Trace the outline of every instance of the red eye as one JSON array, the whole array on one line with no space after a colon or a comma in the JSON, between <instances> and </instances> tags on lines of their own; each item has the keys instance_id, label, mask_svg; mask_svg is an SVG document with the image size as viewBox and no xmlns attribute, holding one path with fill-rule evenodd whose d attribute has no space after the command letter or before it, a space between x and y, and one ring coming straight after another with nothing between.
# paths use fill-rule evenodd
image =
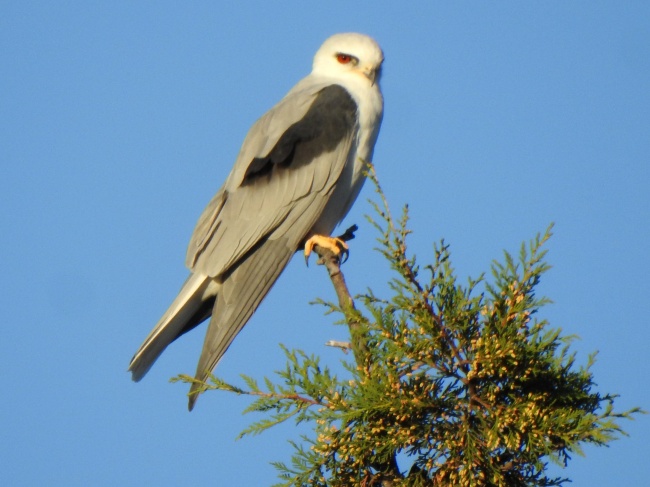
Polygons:
<instances>
[{"instance_id":1,"label":"red eye","mask_svg":"<svg viewBox=\"0 0 650 487\"><path fill-rule=\"evenodd\" d=\"M336 56L338 62L342 64L347 64L351 62L352 60L352 56L345 54L341 54L341 53Z\"/></svg>"}]
</instances>

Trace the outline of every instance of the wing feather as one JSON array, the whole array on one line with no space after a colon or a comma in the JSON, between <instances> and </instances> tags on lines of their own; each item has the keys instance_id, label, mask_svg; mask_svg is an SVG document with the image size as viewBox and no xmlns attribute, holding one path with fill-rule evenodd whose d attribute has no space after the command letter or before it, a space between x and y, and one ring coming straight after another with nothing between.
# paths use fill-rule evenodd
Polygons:
<instances>
[{"instance_id":1,"label":"wing feather","mask_svg":"<svg viewBox=\"0 0 650 487\"><path fill-rule=\"evenodd\" d=\"M206 334L201 355L197 367L196 378L204 382L209 374L213 370L236 336L250 318L279 276L293 254L286 240L264 241L247 256L225 281L220 290ZM195 383L190 390L189 409L191 410L198 396L194 393L198 387Z\"/></svg>"},{"instance_id":2,"label":"wing feather","mask_svg":"<svg viewBox=\"0 0 650 487\"><path fill-rule=\"evenodd\" d=\"M351 146L357 135L356 105L345 89L335 86L321 91L301 120L290 125L265 157L257 157L251 161L239 187L229 190L223 204L215 203L218 214L203 216L196 231L215 230L211 235L194 235L193 242L204 242L193 258L195 272L219 278L220 286L197 368L196 378L204 381L269 291L295 252L320 220L336 223L343 215L333 218L325 213L336 193L337 183L348 184L355 153ZM196 385L190 391L190 410L196 400ZM336 102L342 107L331 107Z\"/></svg>"},{"instance_id":3,"label":"wing feather","mask_svg":"<svg viewBox=\"0 0 650 487\"><path fill-rule=\"evenodd\" d=\"M356 104L345 89L337 85L320 86L316 89L304 89L289 95L255 124L246 139L234 168L226 183L200 218L188 248L187 263L191 270L213 277L221 276L262 239L268 237L288 219L299 221L294 208L297 202L315 192L329 195L351 156L351 146L358 129L356 118ZM327 202L326 198L300 218L302 234L298 240L297 246L315 223Z\"/></svg>"}]
</instances>

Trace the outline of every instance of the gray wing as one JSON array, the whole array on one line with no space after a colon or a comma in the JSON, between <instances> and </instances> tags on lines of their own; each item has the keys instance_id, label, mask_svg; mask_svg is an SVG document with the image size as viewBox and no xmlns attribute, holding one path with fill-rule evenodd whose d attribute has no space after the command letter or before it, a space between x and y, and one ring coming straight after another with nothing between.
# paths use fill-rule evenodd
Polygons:
<instances>
[{"instance_id":1,"label":"gray wing","mask_svg":"<svg viewBox=\"0 0 650 487\"><path fill-rule=\"evenodd\" d=\"M218 278L221 283L197 368L196 379L205 380L253 313L296 251L322 216L334 190L353 154L352 146L358 130L356 103L345 89L337 85L329 85L311 93L290 95L254 125L245 142L235 167L228 180L200 218L188 250L188 264L193 272ZM269 149L265 152L253 152L252 145ZM293 119L305 103L306 107L299 119ZM191 395L189 406L191 410L197 395Z\"/></svg>"},{"instance_id":2,"label":"gray wing","mask_svg":"<svg viewBox=\"0 0 650 487\"><path fill-rule=\"evenodd\" d=\"M347 91L339 85L327 85L291 93L253 125L245 140L235 165L227 181L210 203L199 219L188 248L186 263L192 271L216 277L226 272L263 238L272 238L280 228L294 235L286 242L292 247L297 247L318 218L350 155L350 148L357 131L356 104ZM297 221L301 222L297 228L293 226Z\"/></svg>"}]
</instances>

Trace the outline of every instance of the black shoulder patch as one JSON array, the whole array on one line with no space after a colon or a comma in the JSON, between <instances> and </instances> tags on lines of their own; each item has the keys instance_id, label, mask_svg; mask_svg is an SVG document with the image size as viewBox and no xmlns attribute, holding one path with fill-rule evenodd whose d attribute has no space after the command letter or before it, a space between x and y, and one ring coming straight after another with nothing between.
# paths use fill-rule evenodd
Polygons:
<instances>
[{"instance_id":1,"label":"black shoulder patch","mask_svg":"<svg viewBox=\"0 0 650 487\"><path fill-rule=\"evenodd\" d=\"M311 106L303 118L289 127L266 157L254 159L247 169L243 184L250 183L258 177L271 173L276 166L293 169L309 163L320 154L333 151L337 146L355 126L357 115L357 104L346 89L339 85L330 85L319 92Z\"/></svg>"}]
</instances>

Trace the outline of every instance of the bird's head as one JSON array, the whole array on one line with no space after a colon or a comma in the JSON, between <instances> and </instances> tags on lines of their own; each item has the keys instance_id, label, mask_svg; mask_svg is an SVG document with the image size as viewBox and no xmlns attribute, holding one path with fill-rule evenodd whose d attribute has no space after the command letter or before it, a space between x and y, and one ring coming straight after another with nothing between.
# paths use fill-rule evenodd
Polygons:
<instances>
[{"instance_id":1,"label":"bird's head","mask_svg":"<svg viewBox=\"0 0 650 487\"><path fill-rule=\"evenodd\" d=\"M381 67L384 57L381 49L375 40L368 36L356 33L340 33L332 36L325 41L317 52L314 58L312 74L336 78L363 77L371 84L378 83L381 73Z\"/></svg>"}]
</instances>

